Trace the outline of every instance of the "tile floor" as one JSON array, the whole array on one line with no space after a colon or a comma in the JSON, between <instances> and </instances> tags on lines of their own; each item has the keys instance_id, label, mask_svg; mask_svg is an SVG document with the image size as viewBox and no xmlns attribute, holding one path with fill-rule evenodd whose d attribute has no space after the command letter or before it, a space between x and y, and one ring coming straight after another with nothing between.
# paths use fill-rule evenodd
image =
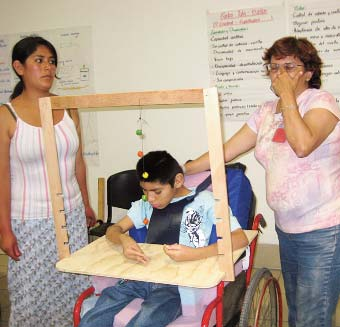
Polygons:
<instances>
[{"instance_id":1,"label":"tile floor","mask_svg":"<svg viewBox=\"0 0 340 327\"><path fill-rule=\"evenodd\" d=\"M258 254L255 258L255 268L266 267L270 268L273 274L278 280L280 284L283 295L283 327L288 327L287 318L287 307L284 295L284 289L282 285L282 275L280 270L280 266L277 254L277 247L270 245L258 245ZM8 327L8 320L10 307L8 298L7 281L7 256L0 251L0 327ZM339 301L334 322L333 327L340 327L340 301ZM268 260L270 260L270 264L268 264Z\"/></svg>"},{"instance_id":2,"label":"tile floor","mask_svg":"<svg viewBox=\"0 0 340 327\"><path fill-rule=\"evenodd\" d=\"M254 268L266 267L270 268L272 274L276 277L279 282L282 294L283 314L283 327L288 327L287 305L285 297L285 293L283 283L283 279L281 271L279 256L279 252L278 245L262 244L258 244L256 254L254 260ZM335 315L333 318L333 322L332 327L340 327L340 298L337 306Z\"/></svg>"},{"instance_id":3,"label":"tile floor","mask_svg":"<svg viewBox=\"0 0 340 327\"><path fill-rule=\"evenodd\" d=\"M3 254L0 249L0 327L7 327L8 325L9 311L10 307L9 303L7 287L7 256Z\"/></svg>"}]
</instances>

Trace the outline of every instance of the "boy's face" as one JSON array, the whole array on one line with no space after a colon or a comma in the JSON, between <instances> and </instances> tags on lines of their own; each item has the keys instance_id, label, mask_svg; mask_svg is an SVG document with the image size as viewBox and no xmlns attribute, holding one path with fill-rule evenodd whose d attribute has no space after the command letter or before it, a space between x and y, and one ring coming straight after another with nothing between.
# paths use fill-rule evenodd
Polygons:
<instances>
[{"instance_id":1,"label":"boy's face","mask_svg":"<svg viewBox=\"0 0 340 327\"><path fill-rule=\"evenodd\" d=\"M149 182L141 181L140 185L144 193L147 197L148 202L150 203L153 208L159 209L163 209L168 206L172 199L177 196L177 191L183 184L178 181L176 177L174 187L169 184L162 184L157 181L153 182Z\"/></svg>"}]
</instances>

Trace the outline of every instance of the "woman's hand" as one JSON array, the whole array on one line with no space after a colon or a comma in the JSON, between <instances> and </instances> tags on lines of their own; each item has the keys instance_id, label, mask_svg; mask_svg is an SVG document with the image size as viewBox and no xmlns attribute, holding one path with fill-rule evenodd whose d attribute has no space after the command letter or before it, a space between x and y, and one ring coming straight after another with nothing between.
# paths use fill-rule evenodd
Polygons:
<instances>
[{"instance_id":1,"label":"woman's hand","mask_svg":"<svg viewBox=\"0 0 340 327\"><path fill-rule=\"evenodd\" d=\"M136 241L129 236L125 234L121 234L121 242L124 256L128 258L129 259L134 260L140 263L144 264L148 263L150 259L146 256L142 250L136 242Z\"/></svg>"},{"instance_id":2,"label":"woman's hand","mask_svg":"<svg viewBox=\"0 0 340 327\"><path fill-rule=\"evenodd\" d=\"M85 209L85 213L87 225L87 227L93 227L96 223L96 216L94 211L91 206L86 206Z\"/></svg>"},{"instance_id":3,"label":"woman's hand","mask_svg":"<svg viewBox=\"0 0 340 327\"><path fill-rule=\"evenodd\" d=\"M163 248L164 252L173 260L178 262L183 261L187 261L192 260L194 248L182 245L175 243L177 244L168 245L164 245Z\"/></svg>"},{"instance_id":4,"label":"woman's hand","mask_svg":"<svg viewBox=\"0 0 340 327\"><path fill-rule=\"evenodd\" d=\"M272 85L271 85L274 92L278 97L280 97L284 94L293 94L295 97L295 92L302 76L305 73L301 70L298 70L294 75L290 74L288 74L282 66L276 74L272 79Z\"/></svg>"},{"instance_id":5,"label":"woman's hand","mask_svg":"<svg viewBox=\"0 0 340 327\"><path fill-rule=\"evenodd\" d=\"M14 260L18 261L20 260L21 252L19 249L16 237L13 232L9 232L2 235L0 235L0 248L9 256Z\"/></svg>"}]
</instances>

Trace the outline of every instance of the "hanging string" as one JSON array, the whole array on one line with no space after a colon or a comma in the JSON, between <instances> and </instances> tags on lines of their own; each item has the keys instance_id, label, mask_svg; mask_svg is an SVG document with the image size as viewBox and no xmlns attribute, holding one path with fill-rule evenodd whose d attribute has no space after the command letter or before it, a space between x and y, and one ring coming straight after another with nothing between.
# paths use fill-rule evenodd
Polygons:
<instances>
[{"instance_id":1,"label":"hanging string","mask_svg":"<svg viewBox=\"0 0 340 327\"><path fill-rule=\"evenodd\" d=\"M142 177L145 179L147 179L149 175L148 172L145 171L144 166L144 158L143 160L144 152L144 124L148 124L147 123L142 117L142 108L139 102L139 108L140 106L139 112L139 116L137 122L137 124L136 135L140 138L141 142L141 149L137 152L137 156L142 159L143 168L143 172ZM144 201L147 201L147 197L145 194L141 196Z\"/></svg>"},{"instance_id":2,"label":"hanging string","mask_svg":"<svg viewBox=\"0 0 340 327\"><path fill-rule=\"evenodd\" d=\"M142 158L144 154L144 140L143 125L145 122L144 118L143 120L142 117L142 107L140 107L139 113L139 117L137 123L138 127L136 131L136 135L140 137L141 141L141 150L138 151L137 154L138 157ZM144 166L143 167L144 169Z\"/></svg>"}]
</instances>

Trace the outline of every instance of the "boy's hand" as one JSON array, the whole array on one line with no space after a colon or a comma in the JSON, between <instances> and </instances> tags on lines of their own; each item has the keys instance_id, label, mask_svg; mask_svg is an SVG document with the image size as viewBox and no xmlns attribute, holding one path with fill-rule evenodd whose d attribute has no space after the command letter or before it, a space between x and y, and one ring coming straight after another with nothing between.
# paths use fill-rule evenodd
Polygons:
<instances>
[{"instance_id":1,"label":"boy's hand","mask_svg":"<svg viewBox=\"0 0 340 327\"><path fill-rule=\"evenodd\" d=\"M143 264L147 264L149 261L149 259L144 253L137 243L130 236L123 234L121 238L122 245L123 251L124 256L128 258L129 259L134 260L138 262Z\"/></svg>"},{"instance_id":2,"label":"boy's hand","mask_svg":"<svg viewBox=\"0 0 340 327\"><path fill-rule=\"evenodd\" d=\"M192 260L193 251L194 249L190 247L183 245L178 244L176 243L177 244L168 245L164 245L163 248L164 252L172 259L179 262L182 261L187 261Z\"/></svg>"}]
</instances>

